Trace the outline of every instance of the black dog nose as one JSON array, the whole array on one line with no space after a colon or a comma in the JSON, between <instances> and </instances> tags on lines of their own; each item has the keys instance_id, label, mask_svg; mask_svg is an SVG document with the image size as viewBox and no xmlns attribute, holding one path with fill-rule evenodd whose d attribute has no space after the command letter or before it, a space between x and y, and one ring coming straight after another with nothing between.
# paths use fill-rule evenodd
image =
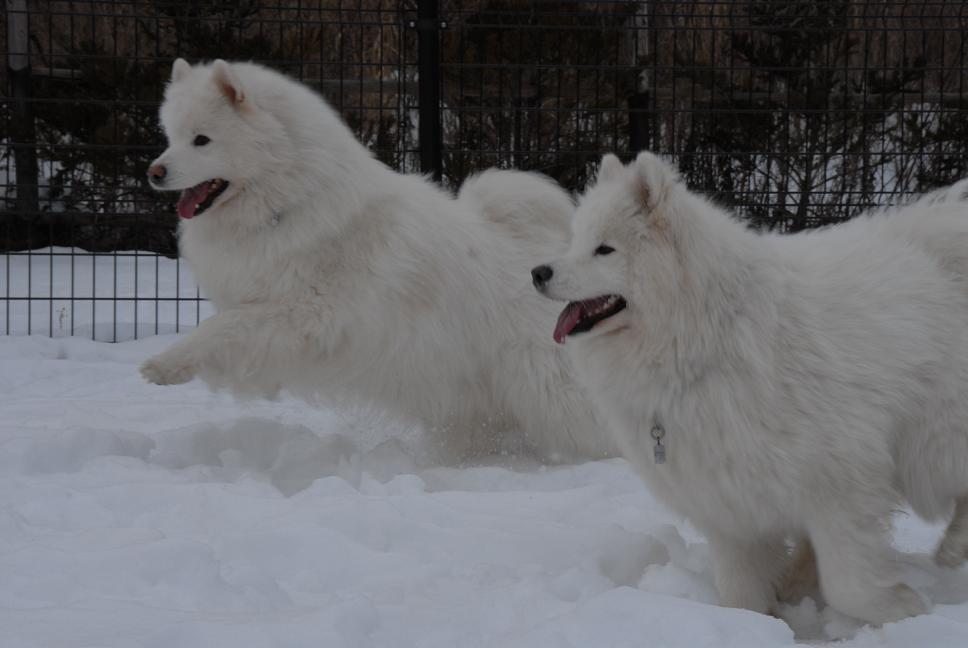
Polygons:
<instances>
[{"instance_id":1,"label":"black dog nose","mask_svg":"<svg viewBox=\"0 0 968 648\"><path fill-rule=\"evenodd\" d=\"M542 265L534 268L531 272L534 286L538 289L542 289L547 282L553 277L553 269L547 265Z\"/></svg>"},{"instance_id":2,"label":"black dog nose","mask_svg":"<svg viewBox=\"0 0 968 648\"><path fill-rule=\"evenodd\" d=\"M166 175L167 171L165 166L160 164L154 164L149 167L148 171L148 175L151 180L156 183L159 183L163 181Z\"/></svg>"}]
</instances>

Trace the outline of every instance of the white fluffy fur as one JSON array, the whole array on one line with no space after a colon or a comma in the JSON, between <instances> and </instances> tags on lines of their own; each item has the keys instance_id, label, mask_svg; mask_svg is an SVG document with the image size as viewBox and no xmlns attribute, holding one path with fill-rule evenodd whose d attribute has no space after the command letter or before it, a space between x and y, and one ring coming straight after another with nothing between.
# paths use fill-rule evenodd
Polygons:
<instances>
[{"instance_id":1,"label":"white fluffy fur","mask_svg":"<svg viewBox=\"0 0 968 648\"><path fill-rule=\"evenodd\" d=\"M892 511L905 502L927 520L951 515L952 522L935 558L943 565L960 565L968 551L968 208L963 188L934 195L900 210L878 213L820 231L786 236L755 233L682 185L671 166L646 152L627 168L606 155L597 184L581 199L574 222L571 251L553 263L545 294L558 300L577 300L618 293L628 301L627 309L567 341L577 370L618 437L622 450L654 492L709 537L722 603L767 612L775 603L775 585L789 568L787 540L808 537L816 551L822 591L829 604L849 615L879 624L925 611L925 601L900 580L888 535ZM667 463L655 464L650 429L655 421L664 426ZM606 256L592 254L603 243L617 250Z\"/></svg>"},{"instance_id":2,"label":"white fluffy fur","mask_svg":"<svg viewBox=\"0 0 968 648\"><path fill-rule=\"evenodd\" d=\"M611 441L599 431L589 401L572 377L567 356L542 333L555 321L556 307L533 292L528 274L532 259L566 250L572 201L549 179L533 174L490 170L468 181L456 199L419 176L401 175L376 161L318 95L284 76L254 64L217 62L194 67L177 61L160 114L170 147L155 161L168 169L165 189L182 189L215 177L230 181L230 188L205 212L180 224L180 251L218 312L195 331L143 365L144 377L157 384L183 383L196 377L239 394L271 395L283 389L311 399L373 404L436 431L445 449L460 455L531 450L551 460L610 455ZM212 139L205 147L191 145L198 133Z\"/></svg>"}]
</instances>

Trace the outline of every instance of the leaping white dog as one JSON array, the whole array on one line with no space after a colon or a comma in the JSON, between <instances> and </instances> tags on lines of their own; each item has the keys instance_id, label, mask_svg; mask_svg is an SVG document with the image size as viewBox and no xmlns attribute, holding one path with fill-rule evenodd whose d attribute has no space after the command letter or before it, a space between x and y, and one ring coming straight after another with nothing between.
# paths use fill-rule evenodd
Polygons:
<instances>
[{"instance_id":1,"label":"leaping white dog","mask_svg":"<svg viewBox=\"0 0 968 648\"><path fill-rule=\"evenodd\" d=\"M159 114L170 146L149 168L150 182L159 190L180 191L180 251L218 312L189 335L143 365L142 374L154 384L177 384L198 378L241 394L270 395L282 389L311 398L372 403L438 433L441 441L458 455L533 450L546 460L610 455L611 443L592 414L592 405L575 381L567 356L540 332L554 322L556 307L534 293L527 274L534 258L565 250L573 202L554 182L535 174L491 170L467 182L456 199L420 177L397 174L373 158L323 100L303 85L259 65L221 61L193 67L178 59Z\"/></svg>"},{"instance_id":2,"label":"leaping white dog","mask_svg":"<svg viewBox=\"0 0 968 648\"><path fill-rule=\"evenodd\" d=\"M959 565L968 555L968 211L963 186L895 211L871 215L823 230L786 236L754 233L720 209L688 190L665 161L645 152L626 168L611 154L603 159L597 183L579 200L570 252L532 271L535 284L544 296L566 302L553 335L570 350L576 369L615 432L624 453L656 494L707 534L714 559L716 584L724 604L766 612L775 604L774 586L788 570L786 539L808 537L816 550L821 589L829 604L847 614L877 624L924 612L926 602L900 578L887 534L892 511L905 501L925 519L952 519L935 557L943 565Z\"/></svg>"}]
</instances>

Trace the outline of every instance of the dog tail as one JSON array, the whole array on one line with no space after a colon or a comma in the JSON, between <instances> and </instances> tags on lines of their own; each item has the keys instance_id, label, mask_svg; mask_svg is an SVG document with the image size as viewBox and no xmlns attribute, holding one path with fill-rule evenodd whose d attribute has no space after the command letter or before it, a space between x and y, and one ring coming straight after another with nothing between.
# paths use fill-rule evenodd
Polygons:
<instances>
[{"instance_id":1,"label":"dog tail","mask_svg":"<svg viewBox=\"0 0 968 648\"><path fill-rule=\"evenodd\" d=\"M499 227L512 237L525 242L538 243L567 244L570 234L570 224L574 206L571 196L547 176L536 173L491 169L475 175L465 180L456 199L477 208L485 220Z\"/></svg>"},{"instance_id":2,"label":"dog tail","mask_svg":"<svg viewBox=\"0 0 968 648\"><path fill-rule=\"evenodd\" d=\"M931 205L962 203L968 204L968 178L964 178L949 186L931 191L919 198L916 202Z\"/></svg>"},{"instance_id":3,"label":"dog tail","mask_svg":"<svg viewBox=\"0 0 968 648\"><path fill-rule=\"evenodd\" d=\"M908 204L890 210L887 225L894 233L923 248L938 261L944 271L956 280L968 295L968 177L950 186L933 191Z\"/></svg>"}]
</instances>

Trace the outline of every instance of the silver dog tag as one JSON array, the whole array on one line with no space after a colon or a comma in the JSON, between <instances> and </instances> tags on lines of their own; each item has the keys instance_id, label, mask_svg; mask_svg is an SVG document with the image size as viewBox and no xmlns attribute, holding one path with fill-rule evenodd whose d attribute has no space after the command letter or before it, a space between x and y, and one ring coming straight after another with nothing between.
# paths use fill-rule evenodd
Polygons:
<instances>
[{"instance_id":1,"label":"silver dog tag","mask_svg":"<svg viewBox=\"0 0 968 648\"><path fill-rule=\"evenodd\" d=\"M666 461L666 448L662 443L662 439L665 435L665 430L658 422L654 422L653 426L651 430L651 435L655 442L654 449L654 464L664 464Z\"/></svg>"}]
</instances>

